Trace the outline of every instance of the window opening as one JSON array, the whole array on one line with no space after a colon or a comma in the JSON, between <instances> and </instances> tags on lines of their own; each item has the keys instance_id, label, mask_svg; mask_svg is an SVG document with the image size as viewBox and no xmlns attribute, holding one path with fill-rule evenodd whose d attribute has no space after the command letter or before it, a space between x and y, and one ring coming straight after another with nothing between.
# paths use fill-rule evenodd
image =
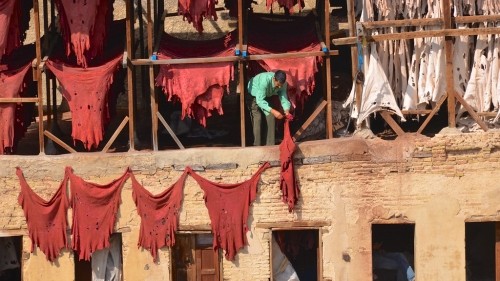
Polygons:
<instances>
[{"instance_id":1,"label":"window opening","mask_svg":"<svg viewBox=\"0 0 500 281\"><path fill-rule=\"evenodd\" d=\"M496 261L495 255L496 249L499 240L498 238L498 232L500 229L498 226L500 223L496 222L470 222L465 224L465 239L466 261L466 281L495 280L499 278L495 279Z\"/></svg>"},{"instance_id":2,"label":"window opening","mask_svg":"<svg viewBox=\"0 0 500 281\"><path fill-rule=\"evenodd\" d=\"M213 235L209 233L202 233L198 234L176 234L176 242L172 250L172 266L173 280L178 281L194 281L198 280L209 281L219 281L221 275L220 271L222 262L221 258L220 251L214 251L212 247Z\"/></svg>"},{"instance_id":3,"label":"window opening","mask_svg":"<svg viewBox=\"0 0 500 281\"><path fill-rule=\"evenodd\" d=\"M109 281L118 280L122 280L122 238L121 233L113 233L110 238L110 247L96 251L92 255L90 261L83 260L79 260L78 255L76 252L74 256L75 262L75 281L80 281L103 280Z\"/></svg>"},{"instance_id":4,"label":"window opening","mask_svg":"<svg viewBox=\"0 0 500 281\"><path fill-rule=\"evenodd\" d=\"M21 262L22 240L22 236L17 236L13 237L0 237L0 281L21 281Z\"/></svg>"},{"instance_id":5,"label":"window opening","mask_svg":"<svg viewBox=\"0 0 500 281\"><path fill-rule=\"evenodd\" d=\"M319 261L321 260L319 244L319 229L305 229L303 230L281 230L273 231L271 249L272 269L273 281L279 281L284 280L291 281L302 280L300 281L319 280L320 266Z\"/></svg>"},{"instance_id":6,"label":"window opening","mask_svg":"<svg viewBox=\"0 0 500 281\"><path fill-rule=\"evenodd\" d=\"M372 224L372 258L373 280L382 281L414 281L415 277L414 264L414 237L415 229L414 224Z\"/></svg>"}]
</instances>

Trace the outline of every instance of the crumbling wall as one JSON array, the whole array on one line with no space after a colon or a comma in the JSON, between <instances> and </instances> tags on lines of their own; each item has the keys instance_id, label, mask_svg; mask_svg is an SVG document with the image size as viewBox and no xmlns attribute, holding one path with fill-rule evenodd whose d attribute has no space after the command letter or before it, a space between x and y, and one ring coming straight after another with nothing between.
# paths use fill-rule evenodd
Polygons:
<instances>
[{"instance_id":1,"label":"crumbling wall","mask_svg":"<svg viewBox=\"0 0 500 281\"><path fill-rule=\"evenodd\" d=\"M55 264L49 264L42 252L29 253L31 242L26 235L26 226L22 212L16 201L19 189L14 167L20 166L33 189L47 200L58 186L66 165L72 166L76 174L91 182L106 183L120 176L129 165L141 183L155 195L177 180L186 164L198 169L200 175L213 181L228 183L241 182L251 177L262 161L271 161L273 166L262 174L257 198L250 210L249 246L239 252L234 262L223 261L223 280L266 280L270 279L269 243L272 233L266 225L279 226L279 222L304 222L321 224L323 261L323 277L327 280L371 281L371 223L415 223L415 269L418 280L465 280L465 221L500 221L500 175L496 172L500 167L500 132L470 134L438 135L432 139L409 135L390 141L350 138L316 141L300 144L295 158L297 174L302 194L295 211L290 214L280 197L278 160L279 152L277 147L223 148L202 148L156 152L139 152L108 154L79 154L55 156L5 156L0 159L0 180L2 184L0 202L0 236L23 234L23 280L59 280L71 280L74 273L73 254L66 250ZM151 254L137 247L138 234L140 222L132 199L130 181L126 181L115 231L123 232L124 280L170 280L170 256L167 249L161 249L159 263L153 263ZM203 192L192 178L188 177L185 186L183 203L180 218L180 229L209 229L210 221L203 200Z\"/></svg>"}]
</instances>

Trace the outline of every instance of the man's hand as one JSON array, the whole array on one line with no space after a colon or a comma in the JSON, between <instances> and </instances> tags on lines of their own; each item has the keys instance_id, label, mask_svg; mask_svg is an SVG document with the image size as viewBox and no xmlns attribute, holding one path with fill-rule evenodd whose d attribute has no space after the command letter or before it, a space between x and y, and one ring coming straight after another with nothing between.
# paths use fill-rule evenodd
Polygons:
<instances>
[{"instance_id":1,"label":"man's hand","mask_svg":"<svg viewBox=\"0 0 500 281\"><path fill-rule=\"evenodd\" d=\"M283 114L282 114L278 111L274 109L271 109L271 115L272 113L275 118L280 120L284 118Z\"/></svg>"}]
</instances>

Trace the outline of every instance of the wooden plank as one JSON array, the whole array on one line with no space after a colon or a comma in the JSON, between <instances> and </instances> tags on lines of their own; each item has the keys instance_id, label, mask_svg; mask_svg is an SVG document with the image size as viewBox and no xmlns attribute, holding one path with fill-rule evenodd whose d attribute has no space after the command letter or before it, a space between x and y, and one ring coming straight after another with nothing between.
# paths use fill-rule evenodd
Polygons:
<instances>
[{"instance_id":1,"label":"wooden plank","mask_svg":"<svg viewBox=\"0 0 500 281\"><path fill-rule=\"evenodd\" d=\"M428 114L432 112L432 110L430 109L425 109L421 110L401 110L401 111L404 115L413 114L418 114L416 115L423 114Z\"/></svg>"},{"instance_id":2,"label":"wooden plank","mask_svg":"<svg viewBox=\"0 0 500 281\"><path fill-rule=\"evenodd\" d=\"M480 116L491 117L496 117L498 113L499 112L479 112L477 113L479 117Z\"/></svg>"},{"instance_id":3,"label":"wooden plank","mask_svg":"<svg viewBox=\"0 0 500 281\"><path fill-rule=\"evenodd\" d=\"M447 95L442 95L442 96L430 113L426 118L417 131L418 134L421 134L432 118L439 110L442 104L443 104L447 97Z\"/></svg>"},{"instance_id":4,"label":"wooden plank","mask_svg":"<svg viewBox=\"0 0 500 281\"><path fill-rule=\"evenodd\" d=\"M237 61L241 58L237 56L228 56L226 57L211 57L193 58L171 59L162 59L158 60L144 59L137 59L130 61L134 65L153 65L176 64L184 64L203 63L226 62L233 62Z\"/></svg>"},{"instance_id":5,"label":"wooden plank","mask_svg":"<svg viewBox=\"0 0 500 281\"><path fill-rule=\"evenodd\" d=\"M367 42L379 42L389 40L405 40L410 39L432 37L455 36L467 36L493 34L500 34L500 27L487 27L483 28L454 29L431 30L417 31L383 34L368 36L366 38ZM347 37L345 38L332 39L332 43L335 45L345 45L356 44L357 37Z\"/></svg>"},{"instance_id":6,"label":"wooden plank","mask_svg":"<svg viewBox=\"0 0 500 281\"><path fill-rule=\"evenodd\" d=\"M304 57L318 56L322 57L335 56L339 54L338 50L329 50L331 51L327 54L321 51L313 51L305 52L287 53L271 54L253 55L249 55L245 58L238 56L214 57L183 58L173 59L161 59L157 60L145 59L135 59L130 62L134 65L154 65L177 64L186 64L205 63L228 62L234 62L242 60L251 60L274 59L301 58Z\"/></svg>"},{"instance_id":7,"label":"wooden plank","mask_svg":"<svg viewBox=\"0 0 500 281\"><path fill-rule=\"evenodd\" d=\"M44 131L44 135L46 136L59 145L69 152L72 153L77 153L77 151L65 143L54 135L48 131Z\"/></svg>"},{"instance_id":8,"label":"wooden plank","mask_svg":"<svg viewBox=\"0 0 500 281\"><path fill-rule=\"evenodd\" d=\"M0 98L0 103L27 103L38 102L39 100L39 98Z\"/></svg>"},{"instance_id":9,"label":"wooden plank","mask_svg":"<svg viewBox=\"0 0 500 281\"><path fill-rule=\"evenodd\" d=\"M179 147L181 149L185 149L185 148L180 141L168 124L161 114L156 109L156 113L157 117L161 122L170 135L174 140Z\"/></svg>"},{"instance_id":10,"label":"wooden plank","mask_svg":"<svg viewBox=\"0 0 500 281\"><path fill-rule=\"evenodd\" d=\"M315 56L324 57L324 56L328 57L331 55L338 55L338 50L330 50L332 51L328 54L323 53L325 52L319 51L298 52L292 53L285 53L271 54L253 55L249 55L248 58L249 60L253 60L274 59L279 59L298 58Z\"/></svg>"},{"instance_id":11,"label":"wooden plank","mask_svg":"<svg viewBox=\"0 0 500 281\"><path fill-rule=\"evenodd\" d=\"M129 142L130 144L129 151L135 151L135 142L134 131L135 127L134 112L134 88L133 65L127 62L127 93L128 103L129 125ZM133 5L133 1L126 1L126 52L128 57L126 61L131 61L134 57L132 52L133 48L132 44L133 40L133 35L134 29L132 21L133 17L134 19L133 12L134 10Z\"/></svg>"},{"instance_id":12,"label":"wooden plank","mask_svg":"<svg viewBox=\"0 0 500 281\"><path fill-rule=\"evenodd\" d=\"M127 116L125 116L118 128L115 131L106 144L102 151L102 152L106 153L112 144L116 139L127 123L129 119L129 117Z\"/></svg>"},{"instance_id":13,"label":"wooden plank","mask_svg":"<svg viewBox=\"0 0 500 281\"><path fill-rule=\"evenodd\" d=\"M392 117L390 113L387 111L383 110L378 112L391 128L395 131L398 136L401 136L405 134L405 133L401 128L395 121Z\"/></svg>"},{"instance_id":14,"label":"wooden plank","mask_svg":"<svg viewBox=\"0 0 500 281\"><path fill-rule=\"evenodd\" d=\"M452 22L458 24L470 23L483 22L493 22L500 21L500 14L495 14L497 15L486 15L466 16L461 16L452 18Z\"/></svg>"},{"instance_id":15,"label":"wooden plank","mask_svg":"<svg viewBox=\"0 0 500 281\"><path fill-rule=\"evenodd\" d=\"M413 19L391 20L375 21L361 22L364 28L369 29L381 28L394 27L422 26L441 26L444 24L444 20L441 18L424 18L420 19ZM500 15L479 15L475 16L467 16L451 17L451 24L461 24L481 22L493 22L500 21Z\"/></svg>"},{"instance_id":16,"label":"wooden plank","mask_svg":"<svg viewBox=\"0 0 500 281\"><path fill-rule=\"evenodd\" d=\"M455 97L465 108L470 115L478 124L485 132L488 131L488 127L487 126L480 118L471 106L457 93L453 90L452 92Z\"/></svg>"},{"instance_id":17,"label":"wooden plank","mask_svg":"<svg viewBox=\"0 0 500 281\"><path fill-rule=\"evenodd\" d=\"M325 221L320 220L316 221L286 221L278 222L280 221L272 222L257 222L256 225L257 228L274 229L272 230L279 229L284 229L282 230L297 228L318 228L322 227L329 226L331 225L331 221Z\"/></svg>"},{"instance_id":18,"label":"wooden plank","mask_svg":"<svg viewBox=\"0 0 500 281\"><path fill-rule=\"evenodd\" d=\"M362 26L367 29L383 28L392 27L397 27L420 26L439 26L443 24L443 20L440 18L425 18L421 19L410 19L394 20L372 21L365 22L361 22Z\"/></svg>"},{"instance_id":19,"label":"wooden plank","mask_svg":"<svg viewBox=\"0 0 500 281\"><path fill-rule=\"evenodd\" d=\"M325 107L327 105L327 101L323 100L311 115L297 131L294 135L293 138L294 142L305 130L314 120L321 112Z\"/></svg>"}]
</instances>

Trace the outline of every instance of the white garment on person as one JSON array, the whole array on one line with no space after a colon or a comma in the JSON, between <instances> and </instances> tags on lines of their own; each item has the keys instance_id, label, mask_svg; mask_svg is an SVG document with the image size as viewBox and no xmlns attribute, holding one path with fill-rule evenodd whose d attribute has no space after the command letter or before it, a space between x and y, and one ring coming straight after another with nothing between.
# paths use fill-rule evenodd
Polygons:
<instances>
[{"instance_id":1,"label":"white garment on person","mask_svg":"<svg viewBox=\"0 0 500 281\"><path fill-rule=\"evenodd\" d=\"M273 273L273 279L276 281L300 281L297 274L295 270L287 258L282 252L279 246L273 236L272 241L272 251Z\"/></svg>"},{"instance_id":2,"label":"white garment on person","mask_svg":"<svg viewBox=\"0 0 500 281\"><path fill-rule=\"evenodd\" d=\"M19 267L18 257L17 256L15 246L11 237L3 237L5 238L0 238L0 271L2 271Z\"/></svg>"},{"instance_id":3,"label":"white garment on person","mask_svg":"<svg viewBox=\"0 0 500 281\"><path fill-rule=\"evenodd\" d=\"M116 235L112 235L110 239L110 247L100 250L94 252L91 257L92 273L92 281L121 281L121 270L122 266L121 253L121 239Z\"/></svg>"}]
</instances>

